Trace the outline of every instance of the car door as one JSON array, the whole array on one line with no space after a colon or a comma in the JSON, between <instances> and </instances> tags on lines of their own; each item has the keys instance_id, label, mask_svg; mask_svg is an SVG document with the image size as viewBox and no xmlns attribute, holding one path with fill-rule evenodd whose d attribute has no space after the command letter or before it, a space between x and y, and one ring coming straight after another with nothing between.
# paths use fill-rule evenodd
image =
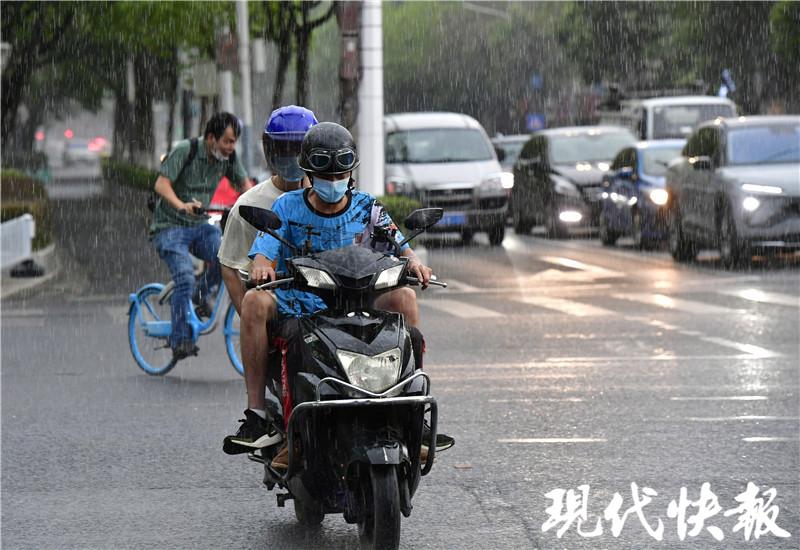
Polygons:
<instances>
[{"instance_id":1,"label":"car door","mask_svg":"<svg viewBox=\"0 0 800 550\"><path fill-rule=\"evenodd\" d=\"M704 205L710 186L710 177L712 166L711 160L714 152L715 127L701 127L692 137L687 145L688 166L684 173L680 194L680 211L684 226L687 230L696 235L703 235L705 222L703 217L707 207Z\"/></svg>"}]
</instances>

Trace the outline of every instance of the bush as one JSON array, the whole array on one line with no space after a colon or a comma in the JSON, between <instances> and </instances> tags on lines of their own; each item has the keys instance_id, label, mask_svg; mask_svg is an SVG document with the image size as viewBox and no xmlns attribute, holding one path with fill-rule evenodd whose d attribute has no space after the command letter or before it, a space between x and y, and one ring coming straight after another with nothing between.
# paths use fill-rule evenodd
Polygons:
<instances>
[{"instance_id":1,"label":"bush","mask_svg":"<svg viewBox=\"0 0 800 550\"><path fill-rule=\"evenodd\" d=\"M0 173L0 194L2 198L2 204L0 204L0 222L4 222L15 218L27 213L32 215L36 224L36 234L33 240L32 246L35 251L48 246L52 240L52 214L51 207L45 187L41 182L17 170L3 169Z\"/></svg>"},{"instance_id":2,"label":"bush","mask_svg":"<svg viewBox=\"0 0 800 550\"><path fill-rule=\"evenodd\" d=\"M158 175L157 171L129 163L108 158L102 160L102 171L104 180L113 185L126 185L135 188L148 191L152 190Z\"/></svg>"},{"instance_id":3,"label":"bush","mask_svg":"<svg viewBox=\"0 0 800 550\"><path fill-rule=\"evenodd\" d=\"M411 212L421 207L421 205L417 200L401 195L388 195L378 198L390 216L400 227L402 231L407 232L403 222Z\"/></svg>"}]
</instances>

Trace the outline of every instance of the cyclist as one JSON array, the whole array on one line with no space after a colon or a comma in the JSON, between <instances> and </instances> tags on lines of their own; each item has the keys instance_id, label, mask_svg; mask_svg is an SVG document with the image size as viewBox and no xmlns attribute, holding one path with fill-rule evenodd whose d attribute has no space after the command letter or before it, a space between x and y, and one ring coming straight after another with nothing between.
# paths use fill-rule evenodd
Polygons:
<instances>
[{"instance_id":1,"label":"cyclist","mask_svg":"<svg viewBox=\"0 0 800 550\"><path fill-rule=\"evenodd\" d=\"M262 138L263 153L273 175L240 196L228 215L218 254L222 276L234 307L241 316L241 305L245 290L239 275L239 270L249 272L253 261L247 256L258 231L239 216L239 205L250 205L270 209L273 203L282 193L309 186L310 182L298 165L297 157L300 151L300 145L307 130L317 123L313 111L300 106L290 105L274 110L266 122ZM257 295L262 302L273 301L268 292L262 292ZM244 349L248 337L243 334L239 337ZM257 343L266 345L264 339L258 338ZM263 325L256 327L263 333Z\"/></svg>"},{"instance_id":2,"label":"cyclist","mask_svg":"<svg viewBox=\"0 0 800 550\"><path fill-rule=\"evenodd\" d=\"M207 123L202 142L193 144L188 140L180 142L163 161L154 187L159 199L155 205L153 221L150 227L151 238L158 253L168 266L175 286L171 299L172 332L169 341L175 361L197 354L198 348L192 341L190 325L187 320L187 312L193 301L206 311L211 309L207 302L220 281L219 265L216 259L221 237L220 229L208 223L206 218L198 209L209 201L224 174L239 192L247 185L247 173L235 155L235 146L241 132L240 122L233 114L221 112L215 114ZM190 254L207 262L207 268L196 289L194 272Z\"/></svg>"},{"instance_id":3,"label":"cyclist","mask_svg":"<svg viewBox=\"0 0 800 550\"><path fill-rule=\"evenodd\" d=\"M374 226L393 226L393 222L379 202L369 194L355 189L352 171L360 164L355 142L347 129L335 123L323 122L310 129L303 140L298 164L311 178L313 187L286 193L274 202L273 210L283 223L278 233L301 249L308 235L297 227L313 226L317 233L311 237L314 251L333 249L354 244L370 247ZM266 362L266 354L258 365L248 365L248 355L243 352L248 399L248 409L237 435L225 437L223 450L230 454L242 453L273 443L280 438L275 427L251 411L264 408L266 370L257 366ZM325 308L324 302L316 295L291 289L276 289L275 294L276 301L266 314L266 320L279 322L270 324L269 330L283 340L291 357L299 357L293 350L297 344L297 326L291 319L312 314ZM254 242L249 256L254 260L250 275L258 282L277 279L274 265L285 271L285 260L293 254L270 235L262 234ZM376 300L375 308L404 313L407 324L415 328L419 320L415 291L406 287L383 294ZM427 287L433 272L418 259L409 245L404 245L400 253L409 259L409 271L420 280L423 289ZM244 296L242 317L244 324L248 319L259 291L251 290ZM276 454L272 464L274 468L286 469L288 454L285 447ZM288 379L287 375L284 379L284 420L289 418ZM419 336L414 346L420 357L423 345ZM437 441L437 445L446 438L448 447L452 445L452 438L443 435ZM398 243L404 238L398 230L395 235Z\"/></svg>"}]
</instances>

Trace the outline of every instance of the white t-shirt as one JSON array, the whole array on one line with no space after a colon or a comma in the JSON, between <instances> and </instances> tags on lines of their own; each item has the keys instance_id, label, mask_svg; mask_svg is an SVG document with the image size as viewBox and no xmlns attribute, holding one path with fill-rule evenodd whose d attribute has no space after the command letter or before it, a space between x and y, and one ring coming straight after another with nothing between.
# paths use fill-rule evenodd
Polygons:
<instances>
[{"instance_id":1,"label":"white t-shirt","mask_svg":"<svg viewBox=\"0 0 800 550\"><path fill-rule=\"evenodd\" d=\"M218 255L221 264L231 268L249 271L252 261L248 256L251 246L257 235L257 231L239 215L239 205L245 205L254 206L262 208L271 209L273 202L284 192L274 186L271 177L242 194L238 199L229 213Z\"/></svg>"}]
</instances>

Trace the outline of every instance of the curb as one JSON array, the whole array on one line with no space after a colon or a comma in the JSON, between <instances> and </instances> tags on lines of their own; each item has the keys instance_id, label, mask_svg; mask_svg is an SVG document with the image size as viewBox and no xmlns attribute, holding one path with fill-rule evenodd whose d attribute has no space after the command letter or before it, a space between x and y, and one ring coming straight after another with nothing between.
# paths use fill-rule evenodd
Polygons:
<instances>
[{"instance_id":1,"label":"curb","mask_svg":"<svg viewBox=\"0 0 800 550\"><path fill-rule=\"evenodd\" d=\"M56 254L55 242L41 250L35 251L32 256L33 261L45 268L45 275L33 278L19 278L11 277L9 273L11 268L2 271L2 277L0 283L0 300L4 300L20 293L37 287L46 283L54 278L60 273L61 267Z\"/></svg>"}]
</instances>

